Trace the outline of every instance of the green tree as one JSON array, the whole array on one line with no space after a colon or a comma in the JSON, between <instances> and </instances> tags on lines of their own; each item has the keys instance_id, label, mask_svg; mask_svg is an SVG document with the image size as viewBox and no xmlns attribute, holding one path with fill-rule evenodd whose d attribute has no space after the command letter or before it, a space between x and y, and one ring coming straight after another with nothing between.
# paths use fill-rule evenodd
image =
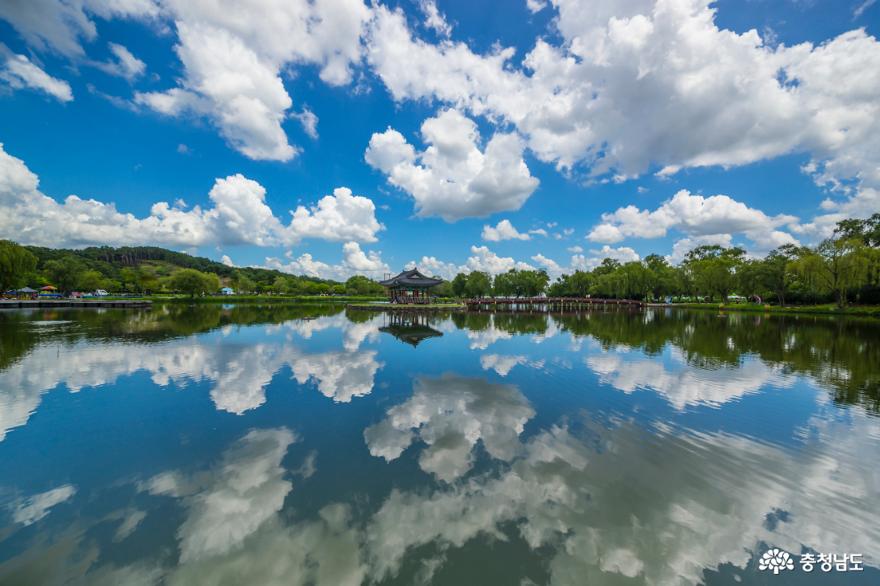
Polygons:
<instances>
[{"instance_id":1,"label":"green tree","mask_svg":"<svg viewBox=\"0 0 880 586\"><path fill-rule=\"evenodd\" d=\"M320 293L319 284L313 281L291 276L288 280L288 284L287 293L293 295L316 295Z\"/></svg>"},{"instance_id":2,"label":"green tree","mask_svg":"<svg viewBox=\"0 0 880 586\"><path fill-rule=\"evenodd\" d=\"M122 286L120 282L113 279L107 279L105 278L102 283L100 288L101 288L109 292L117 292L121 290Z\"/></svg>"},{"instance_id":3,"label":"green tree","mask_svg":"<svg viewBox=\"0 0 880 586\"><path fill-rule=\"evenodd\" d=\"M271 286L271 290L275 293L280 295L288 293L289 285L289 281L287 277L281 276L277 276Z\"/></svg>"},{"instance_id":4,"label":"green tree","mask_svg":"<svg viewBox=\"0 0 880 586\"><path fill-rule=\"evenodd\" d=\"M105 280L104 276L99 272L93 269L89 269L80 274L77 281L77 287L83 291L94 291L100 288Z\"/></svg>"},{"instance_id":5,"label":"green tree","mask_svg":"<svg viewBox=\"0 0 880 586\"><path fill-rule=\"evenodd\" d=\"M544 269L543 271L510 269L512 270L496 275L494 282L494 291L496 295L523 297L521 296L533 297L543 293L547 288L549 277Z\"/></svg>"},{"instance_id":6,"label":"green tree","mask_svg":"<svg viewBox=\"0 0 880 586\"><path fill-rule=\"evenodd\" d=\"M736 287L739 293L747 297L757 296L762 297L767 292L763 282L763 270L762 261L758 259L745 259L738 269L736 276Z\"/></svg>"},{"instance_id":7,"label":"green tree","mask_svg":"<svg viewBox=\"0 0 880 586\"><path fill-rule=\"evenodd\" d=\"M815 250L803 249L799 258L794 263L794 269L808 287L815 291L833 294L838 307L846 307L848 289L860 287L869 281L872 254L858 237L833 237L822 241Z\"/></svg>"},{"instance_id":8,"label":"green tree","mask_svg":"<svg viewBox=\"0 0 880 586\"><path fill-rule=\"evenodd\" d=\"M132 267L125 267L119 271L122 287L126 292L136 292L138 289L138 277L139 279L138 271Z\"/></svg>"},{"instance_id":9,"label":"green tree","mask_svg":"<svg viewBox=\"0 0 880 586\"><path fill-rule=\"evenodd\" d=\"M47 261L44 265L43 269L46 274L53 285L63 292L69 292L75 290L79 283L80 276L85 270L85 265L77 257L70 255L66 255L60 259Z\"/></svg>"},{"instance_id":10,"label":"green tree","mask_svg":"<svg viewBox=\"0 0 880 586\"><path fill-rule=\"evenodd\" d=\"M256 283L246 275L240 271L237 271L233 277L231 282L234 289L239 293L250 293L256 290Z\"/></svg>"},{"instance_id":11,"label":"green tree","mask_svg":"<svg viewBox=\"0 0 880 586\"><path fill-rule=\"evenodd\" d=\"M653 300L657 300L669 295L674 294L678 292L678 281L675 267L671 266L665 257L655 254L651 254L644 258L644 264L648 272L645 276L647 280L646 284L648 293Z\"/></svg>"},{"instance_id":12,"label":"green tree","mask_svg":"<svg viewBox=\"0 0 880 586\"><path fill-rule=\"evenodd\" d=\"M384 288L374 281L362 275L357 275L349 278L345 284L347 293L351 295L368 296L378 296L384 294Z\"/></svg>"},{"instance_id":13,"label":"green tree","mask_svg":"<svg viewBox=\"0 0 880 586\"><path fill-rule=\"evenodd\" d=\"M593 281L592 274L586 271L576 270L568 279L568 288L567 295L579 297L586 297L589 293Z\"/></svg>"},{"instance_id":14,"label":"green tree","mask_svg":"<svg viewBox=\"0 0 880 586\"><path fill-rule=\"evenodd\" d=\"M495 295L502 296L512 296L517 295L515 279L516 271L515 269L505 273L501 273L495 276L493 286Z\"/></svg>"},{"instance_id":15,"label":"green tree","mask_svg":"<svg viewBox=\"0 0 880 586\"><path fill-rule=\"evenodd\" d=\"M697 292L712 298L717 294L724 302L732 291L736 283L736 271L745 259L745 251L738 247L726 248L716 245L704 245L695 248L687 253L683 264L693 280L693 285Z\"/></svg>"},{"instance_id":16,"label":"green tree","mask_svg":"<svg viewBox=\"0 0 880 586\"><path fill-rule=\"evenodd\" d=\"M848 219L840 221L836 226L835 234L835 238L848 240L854 238L860 240L865 246L874 247L880 247L880 212L876 212L868 219Z\"/></svg>"},{"instance_id":17,"label":"green tree","mask_svg":"<svg viewBox=\"0 0 880 586\"><path fill-rule=\"evenodd\" d=\"M641 261L631 261L624 264L618 271L620 275L619 294L620 297L631 299L642 299L647 297L652 287L651 271Z\"/></svg>"},{"instance_id":18,"label":"green tree","mask_svg":"<svg viewBox=\"0 0 880 586\"><path fill-rule=\"evenodd\" d=\"M490 277L487 273L480 271L474 271L467 276L467 279L465 291L469 297L482 297L491 293L492 289L492 282Z\"/></svg>"},{"instance_id":19,"label":"green tree","mask_svg":"<svg viewBox=\"0 0 880 586\"><path fill-rule=\"evenodd\" d=\"M520 271L520 278L522 281L522 287L524 294L529 297L534 297L546 292L549 281L549 276L545 270L538 270L536 271L531 270L527 271Z\"/></svg>"},{"instance_id":20,"label":"green tree","mask_svg":"<svg viewBox=\"0 0 880 586\"><path fill-rule=\"evenodd\" d=\"M142 265L136 269L136 275L135 280L139 293L150 293L156 290L160 287L160 280L154 267Z\"/></svg>"},{"instance_id":21,"label":"green tree","mask_svg":"<svg viewBox=\"0 0 880 586\"><path fill-rule=\"evenodd\" d=\"M10 240L0 240L0 294L12 288L18 288L26 285L25 278L35 270L37 263L37 257L25 248Z\"/></svg>"},{"instance_id":22,"label":"green tree","mask_svg":"<svg viewBox=\"0 0 880 586\"><path fill-rule=\"evenodd\" d=\"M318 282L307 282L309 294L314 295L327 295L330 291L331 287L328 283Z\"/></svg>"},{"instance_id":23,"label":"green tree","mask_svg":"<svg viewBox=\"0 0 880 586\"><path fill-rule=\"evenodd\" d=\"M612 273L621 266L620 262L614 259L609 258L605 258L600 265L593 269L592 272L593 277L596 278Z\"/></svg>"},{"instance_id":24,"label":"green tree","mask_svg":"<svg viewBox=\"0 0 880 586\"><path fill-rule=\"evenodd\" d=\"M458 273L452 281L452 291L456 297L463 297L466 292L467 280L467 276L463 273Z\"/></svg>"},{"instance_id":25,"label":"green tree","mask_svg":"<svg viewBox=\"0 0 880 586\"><path fill-rule=\"evenodd\" d=\"M792 283L792 263L798 256L798 246L787 244L772 251L761 261L759 279L761 284L765 290L773 293L780 305L784 306Z\"/></svg>"},{"instance_id":26,"label":"green tree","mask_svg":"<svg viewBox=\"0 0 880 586\"><path fill-rule=\"evenodd\" d=\"M435 287L434 287L431 293L437 297L442 297L446 298L453 297L453 291L451 282L447 281L444 281Z\"/></svg>"},{"instance_id":27,"label":"green tree","mask_svg":"<svg viewBox=\"0 0 880 586\"><path fill-rule=\"evenodd\" d=\"M206 273L193 269L180 269L172 274L169 284L174 290L188 294L191 298L197 295L208 294L218 291L220 287L219 279L217 275L212 273Z\"/></svg>"},{"instance_id":28,"label":"green tree","mask_svg":"<svg viewBox=\"0 0 880 586\"><path fill-rule=\"evenodd\" d=\"M220 280L218 275L214 273L203 273L205 281L205 292L209 294L219 292L221 285Z\"/></svg>"}]
</instances>

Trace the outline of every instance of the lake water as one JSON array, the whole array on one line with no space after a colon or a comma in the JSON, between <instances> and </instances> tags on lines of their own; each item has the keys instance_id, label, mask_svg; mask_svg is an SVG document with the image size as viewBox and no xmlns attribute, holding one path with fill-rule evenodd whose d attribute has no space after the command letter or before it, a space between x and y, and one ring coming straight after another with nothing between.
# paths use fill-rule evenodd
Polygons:
<instances>
[{"instance_id":1,"label":"lake water","mask_svg":"<svg viewBox=\"0 0 880 586\"><path fill-rule=\"evenodd\" d=\"M880 584L880 322L674 311L599 311L568 315L457 314L410 318L330 307L160 306L148 311L58 310L0 312L0 584L319 584L579 585L584 584ZM788 552L794 569L759 570L762 557L772 546ZM841 566L822 571L818 554L836 555ZM801 565L805 555L818 557L812 573Z\"/></svg>"}]
</instances>

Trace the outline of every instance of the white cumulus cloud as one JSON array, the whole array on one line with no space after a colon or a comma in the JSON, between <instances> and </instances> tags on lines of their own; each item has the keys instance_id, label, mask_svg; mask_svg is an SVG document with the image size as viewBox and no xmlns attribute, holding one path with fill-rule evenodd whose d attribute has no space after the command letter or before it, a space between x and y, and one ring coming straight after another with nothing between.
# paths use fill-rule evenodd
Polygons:
<instances>
[{"instance_id":1,"label":"white cumulus cloud","mask_svg":"<svg viewBox=\"0 0 880 586\"><path fill-rule=\"evenodd\" d=\"M612 247L608 245L604 245L601 249L589 249L589 256L582 254L576 254L571 257L571 268L577 270L590 270L601 264L604 259L608 258L623 263L641 260L639 255L633 248L624 246L618 247Z\"/></svg>"},{"instance_id":2,"label":"white cumulus cloud","mask_svg":"<svg viewBox=\"0 0 880 586\"><path fill-rule=\"evenodd\" d=\"M436 117L425 120L421 128L422 138L427 147L420 153L396 130L389 128L384 132L373 134L364 158L370 165L384 173L390 183L410 194L415 201L417 214L421 216L439 216L450 222L467 217L479 217L498 212L518 210L537 187L539 182L531 174L522 157L524 145L516 134L496 133L480 151L481 139L475 122L454 109L440 111Z\"/></svg>"},{"instance_id":3,"label":"white cumulus cloud","mask_svg":"<svg viewBox=\"0 0 880 586\"><path fill-rule=\"evenodd\" d=\"M442 261L433 256L423 256L419 262L411 261L404 266L408 270L417 268L426 275L437 276L446 279L451 279L459 272L461 272L461 268L454 263Z\"/></svg>"},{"instance_id":4,"label":"white cumulus cloud","mask_svg":"<svg viewBox=\"0 0 880 586\"><path fill-rule=\"evenodd\" d=\"M433 45L413 36L402 13L378 6L371 30L368 59L396 100L433 98L515 126L538 157L566 169L581 162L594 173L631 178L655 166L669 174L685 167L744 164L792 152L808 152L830 165L835 176L858 177L877 173L877 93L880 83L880 43L861 29L849 31L821 45L767 46L755 30L739 33L719 28L709 0L645 0L592 2L587 10L579 0L554 0L560 44L538 39L519 67L512 66L513 48L493 48L489 54L477 54L464 43L447 41ZM542 3L533 2L528 7L538 9Z\"/></svg>"},{"instance_id":5,"label":"white cumulus cloud","mask_svg":"<svg viewBox=\"0 0 880 586\"><path fill-rule=\"evenodd\" d=\"M311 253L304 253L297 257L285 262L275 257L268 257L265 264L269 268L275 269L292 274L345 281L350 277L356 275L363 275L377 280L390 272L390 267L382 260L380 251L364 251L357 242L351 241L343 244L341 262L337 264L331 264L315 259Z\"/></svg>"},{"instance_id":6,"label":"white cumulus cloud","mask_svg":"<svg viewBox=\"0 0 880 586\"><path fill-rule=\"evenodd\" d=\"M208 117L232 146L249 158L286 161L294 157L299 150L289 143L282 124L293 104L282 80L282 69L298 65L315 65L319 67L321 79L330 85L342 85L350 82L352 64L360 60L362 27L369 16L369 8L360 0L328 0L306 1L268 0L258 7L245 3L224 4L170 0L165 7L175 24L178 40L175 49L185 71L177 86L165 91L137 94L136 101L164 114L175 115L189 113ZM308 133L312 127L310 118L304 122Z\"/></svg>"},{"instance_id":7,"label":"white cumulus cloud","mask_svg":"<svg viewBox=\"0 0 880 586\"><path fill-rule=\"evenodd\" d=\"M591 241L603 243L615 243L631 237L640 238L657 238L665 236L671 230L676 230L692 237L720 234L744 234L754 242L757 248L766 249L787 243L798 243L792 235L778 228L796 223L798 218L785 214L769 216L760 210L752 208L726 195L701 196L682 189L654 210L646 210L630 205L602 215L601 221L587 236Z\"/></svg>"},{"instance_id":8,"label":"white cumulus cloud","mask_svg":"<svg viewBox=\"0 0 880 586\"><path fill-rule=\"evenodd\" d=\"M266 190L258 183L239 174L217 179L209 194L212 207L186 209L179 203L156 202L151 208L148 216L141 218L117 210L115 204L69 195L61 203L39 191L37 176L29 170L23 161L8 154L0 143L0 237L34 245L80 247L90 245L141 245L147 243L171 246L196 246L216 244L250 244L260 246L291 244L306 238L373 242L382 226L375 218L375 204L366 197L354 195L346 188L339 188L310 207L300 206L294 211L288 226L277 218L265 200Z\"/></svg>"},{"instance_id":9,"label":"white cumulus cloud","mask_svg":"<svg viewBox=\"0 0 880 586\"><path fill-rule=\"evenodd\" d=\"M521 240L530 240L530 233L522 233L517 230L508 219L504 219L498 222L496 226L484 225L481 236L483 240L495 242L514 239ZM547 231L540 230L545 236Z\"/></svg>"},{"instance_id":10,"label":"white cumulus cloud","mask_svg":"<svg viewBox=\"0 0 880 586\"><path fill-rule=\"evenodd\" d=\"M534 270L533 266L527 263L521 261L517 261L511 257L501 257L487 247L473 245L471 249L472 256L468 258L463 268L468 272L476 271L480 271L495 275L514 269L525 270Z\"/></svg>"},{"instance_id":11,"label":"white cumulus cloud","mask_svg":"<svg viewBox=\"0 0 880 586\"><path fill-rule=\"evenodd\" d=\"M316 238L335 241L352 240L364 242L373 242L377 240L376 233L384 229L375 216L375 204L368 198L352 194L351 190L345 187L335 188L333 195L324 196L314 207L298 206L293 213L289 231L291 239L296 240L303 238Z\"/></svg>"}]
</instances>

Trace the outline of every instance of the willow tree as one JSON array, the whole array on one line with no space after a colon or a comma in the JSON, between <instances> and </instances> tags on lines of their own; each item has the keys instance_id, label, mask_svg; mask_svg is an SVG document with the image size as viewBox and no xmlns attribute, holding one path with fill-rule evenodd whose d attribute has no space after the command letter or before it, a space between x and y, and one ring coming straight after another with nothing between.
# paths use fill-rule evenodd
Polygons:
<instances>
[{"instance_id":1,"label":"willow tree","mask_svg":"<svg viewBox=\"0 0 880 586\"><path fill-rule=\"evenodd\" d=\"M720 295L722 302L726 300L736 284L736 272L745 260L745 251L738 247L726 248L716 245L704 245L696 248L687 253L683 265L693 282L693 286L699 293L707 295L711 298L716 294Z\"/></svg>"},{"instance_id":2,"label":"willow tree","mask_svg":"<svg viewBox=\"0 0 880 586\"><path fill-rule=\"evenodd\" d=\"M545 270L526 270L512 269L505 273L498 274L495 278L494 283L494 290L496 295L508 296L511 295L519 297L523 296L528 297L533 297L542 293L546 290L549 278Z\"/></svg>"},{"instance_id":3,"label":"willow tree","mask_svg":"<svg viewBox=\"0 0 880 586\"><path fill-rule=\"evenodd\" d=\"M651 254L644 258L644 264L648 271L647 280L647 289L653 299L659 299L666 295L670 295L679 292L677 280L676 269L670 265L666 258L657 254Z\"/></svg>"},{"instance_id":4,"label":"willow tree","mask_svg":"<svg viewBox=\"0 0 880 586\"><path fill-rule=\"evenodd\" d=\"M800 256L793 264L793 268L808 288L820 293L833 294L838 307L846 307L848 290L860 287L868 283L872 265L873 251L859 239L846 237L823 240L815 250L803 249Z\"/></svg>"}]
</instances>

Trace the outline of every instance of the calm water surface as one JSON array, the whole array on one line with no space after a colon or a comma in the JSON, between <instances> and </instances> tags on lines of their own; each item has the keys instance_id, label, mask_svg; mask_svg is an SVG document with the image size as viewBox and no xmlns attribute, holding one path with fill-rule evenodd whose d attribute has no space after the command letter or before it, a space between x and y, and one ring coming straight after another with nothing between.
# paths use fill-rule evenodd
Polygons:
<instances>
[{"instance_id":1,"label":"calm water surface","mask_svg":"<svg viewBox=\"0 0 880 586\"><path fill-rule=\"evenodd\" d=\"M880 584L880 416L880 322L697 312L617 311L564 315L456 314L411 320L332 307L157 307L150 311L11 311L0 313L0 584L69 584L505 584ZM798 560L807 554L862 554L864 572L803 572ZM790 552L796 568L775 576L757 567L770 546Z\"/></svg>"}]
</instances>

